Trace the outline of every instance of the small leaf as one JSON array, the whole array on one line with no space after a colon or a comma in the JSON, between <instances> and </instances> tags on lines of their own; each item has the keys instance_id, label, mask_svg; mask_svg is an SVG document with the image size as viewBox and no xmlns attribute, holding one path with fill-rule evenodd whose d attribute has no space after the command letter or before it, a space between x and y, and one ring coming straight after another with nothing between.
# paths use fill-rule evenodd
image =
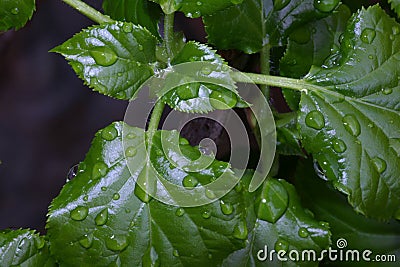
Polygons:
<instances>
[{"instance_id":1,"label":"small leaf","mask_svg":"<svg viewBox=\"0 0 400 267\"><path fill-rule=\"evenodd\" d=\"M329 12L325 13L320 11L314 7L314 0L302 0L282 1L262 0L244 0L242 4L236 5L203 18L205 24L209 42L215 45L220 49L238 49L248 53L254 53L260 51L263 46L268 44L273 46L285 44L287 36L295 29L309 22L329 15Z\"/></svg>"},{"instance_id":2,"label":"small leaf","mask_svg":"<svg viewBox=\"0 0 400 267\"><path fill-rule=\"evenodd\" d=\"M150 0L160 4L165 14L170 14L176 11L180 11L184 13L188 17L192 18L196 18L205 15L209 15L214 13L217 11L222 10L232 5L241 3L244 0L215 0L211 1L205 0Z\"/></svg>"},{"instance_id":3,"label":"small leaf","mask_svg":"<svg viewBox=\"0 0 400 267\"><path fill-rule=\"evenodd\" d=\"M388 0L388 1L391 5L391 9L395 11L399 17L400 15L400 1L398 0Z\"/></svg>"},{"instance_id":4,"label":"small leaf","mask_svg":"<svg viewBox=\"0 0 400 267\"><path fill-rule=\"evenodd\" d=\"M82 31L61 45L50 51L62 54L68 60L76 73L85 83L95 90L103 94L120 99L130 99L134 97L135 93L147 79L153 75L156 59L155 51L156 49L156 39L149 31L142 27L125 22L118 22L103 24L91 27Z\"/></svg>"},{"instance_id":5,"label":"small leaf","mask_svg":"<svg viewBox=\"0 0 400 267\"><path fill-rule=\"evenodd\" d=\"M110 17L116 20L130 22L134 24L140 25L144 27L150 31L154 36L159 36L158 29L158 23L162 13L159 6L147 0L104 0L102 6L106 14L110 15Z\"/></svg>"},{"instance_id":6,"label":"small leaf","mask_svg":"<svg viewBox=\"0 0 400 267\"><path fill-rule=\"evenodd\" d=\"M400 38L396 37L399 33L400 25L391 18L378 6L363 9L354 15L347 26L335 64L323 67L313 67L305 78L309 89L302 92L299 117L300 132L304 147L318 162L323 171L324 179L330 180L336 188L348 195L349 201L357 211L374 218L387 219L394 217L400 206L400 184L397 179L400 175L400 159L397 148L399 147L400 109L399 102L400 96L399 75L400 63L399 58Z\"/></svg>"},{"instance_id":7,"label":"small leaf","mask_svg":"<svg viewBox=\"0 0 400 267\"><path fill-rule=\"evenodd\" d=\"M297 113L294 112L290 113L286 113L277 115L277 119L275 122L277 129L277 150L279 154L286 155L294 155L298 156L305 157L304 153L300 145L300 136L299 132L297 128Z\"/></svg>"},{"instance_id":8,"label":"small leaf","mask_svg":"<svg viewBox=\"0 0 400 267\"><path fill-rule=\"evenodd\" d=\"M2 0L0 4L0 31L5 31L13 28L17 30L24 26L31 18L35 9L35 0Z\"/></svg>"},{"instance_id":9,"label":"small leaf","mask_svg":"<svg viewBox=\"0 0 400 267\"><path fill-rule=\"evenodd\" d=\"M35 233L35 231L24 229L18 230L6 230L0 231L0 262L1 266L45 266L43 267L57 266L50 255L48 243L44 238Z\"/></svg>"}]
</instances>

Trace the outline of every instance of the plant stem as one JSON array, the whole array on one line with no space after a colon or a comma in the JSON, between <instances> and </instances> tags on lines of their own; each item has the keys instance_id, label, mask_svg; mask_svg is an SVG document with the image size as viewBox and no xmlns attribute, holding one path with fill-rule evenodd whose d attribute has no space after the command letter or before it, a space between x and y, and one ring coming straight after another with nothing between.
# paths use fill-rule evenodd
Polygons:
<instances>
[{"instance_id":1,"label":"plant stem","mask_svg":"<svg viewBox=\"0 0 400 267\"><path fill-rule=\"evenodd\" d=\"M158 101L154 107L152 112L148 128L147 133L148 131L148 141L152 140L153 137L158 128L158 127L165 105L161 100L158 100Z\"/></svg>"},{"instance_id":2,"label":"plant stem","mask_svg":"<svg viewBox=\"0 0 400 267\"><path fill-rule=\"evenodd\" d=\"M115 22L110 17L103 14L80 0L63 0L64 2L72 7L78 11L82 14L94 21L100 24L100 23L111 22Z\"/></svg>"},{"instance_id":3,"label":"plant stem","mask_svg":"<svg viewBox=\"0 0 400 267\"><path fill-rule=\"evenodd\" d=\"M260 63L261 73L265 75L269 75L270 73L270 62L269 64L270 58L270 47L269 45L265 45L262 49L260 53ZM261 90L264 96L265 96L268 101L270 94L269 86L267 85L261 85Z\"/></svg>"},{"instance_id":4,"label":"plant stem","mask_svg":"<svg viewBox=\"0 0 400 267\"><path fill-rule=\"evenodd\" d=\"M174 32L174 13L170 14L165 14L164 23L164 41L166 45L166 48L168 56L171 58L173 55L172 47L171 46L173 42Z\"/></svg>"}]
</instances>

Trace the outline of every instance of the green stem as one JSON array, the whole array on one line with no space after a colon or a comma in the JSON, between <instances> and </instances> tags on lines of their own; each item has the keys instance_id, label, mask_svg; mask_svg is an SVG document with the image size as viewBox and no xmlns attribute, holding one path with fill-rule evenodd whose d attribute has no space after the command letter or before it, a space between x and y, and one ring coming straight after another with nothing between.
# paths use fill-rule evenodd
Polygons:
<instances>
[{"instance_id":1,"label":"green stem","mask_svg":"<svg viewBox=\"0 0 400 267\"><path fill-rule=\"evenodd\" d=\"M174 13L170 14L165 14L164 23L164 41L166 45L166 47L167 53L170 58L173 56L172 45L174 37Z\"/></svg>"},{"instance_id":2,"label":"green stem","mask_svg":"<svg viewBox=\"0 0 400 267\"><path fill-rule=\"evenodd\" d=\"M94 21L98 23L115 22L111 18L103 14L80 0L63 0L64 2L72 7L78 11L82 14Z\"/></svg>"},{"instance_id":3,"label":"green stem","mask_svg":"<svg viewBox=\"0 0 400 267\"><path fill-rule=\"evenodd\" d=\"M270 62L269 64L270 58L270 47L269 45L265 45L262 49L260 53L260 61L261 73L265 75L269 75L270 73ZM261 90L263 94L267 99L268 101L270 94L269 85L262 85L261 88Z\"/></svg>"}]
</instances>

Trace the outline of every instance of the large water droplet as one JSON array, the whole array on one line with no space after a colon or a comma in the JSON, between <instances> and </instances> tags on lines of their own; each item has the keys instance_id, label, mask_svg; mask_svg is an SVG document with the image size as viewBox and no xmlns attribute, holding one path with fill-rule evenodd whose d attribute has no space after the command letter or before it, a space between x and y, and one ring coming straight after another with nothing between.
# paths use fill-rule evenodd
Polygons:
<instances>
[{"instance_id":1,"label":"large water droplet","mask_svg":"<svg viewBox=\"0 0 400 267\"><path fill-rule=\"evenodd\" d=\"M90 50L90 54L94 59L96 63L102 66L110 66L114 64L117 60L117 56L113 50L105 46L101 46L103 47L95 47Z\"/></svg>"},{"instance_id":2,"label":"large water droplet","mask_svg":"<svg viewBox=\"0 0 400 267\"><path fill-rule=\"evenodd\" d=\"M328 228L329 230L329 223L324 221L320 221L319 224L321 226L325 228Z\"/></svg>"},{"instance_id":3,"label":"large water droplet","mask_svg":"<svg viewBox=\"0 0 400 267\"><path fill-rule=\"evenodd\" d=\"M180 217L184 215L185 211L183 208L178 208L175 213L176 216Z\"/></svg>"},{"instance_id":4,"label":"large water droplet","mask_svg":"<svg viewBox=\"0 0 400 267\"><path fill-rule=\"evenodd\" d=\"M85 234L83 238L79 240L79 243L82 247L87 249L91 247L93 243L93 235L91 234Z\"/></svg>"},{"instance_id":5,"label":"large water droplet","mask_svg":"<svg viewBox=\"0 0 400 267\"><path fill-rule=\"evenodd\" d=\"M206 188L205 194L208 199L215 199L216 197L215 193L214 192L214 191L207 189Z\"/></svg>"},{"instance_id":6,"label":"large water droplet","mask_svg":"<svg viewBox=\"0 0 400 267\"><path fill-rule=\"evenodd\" d=\"M83 220L87 217L88 213L88 208L84 206L78 206L70 212L70 215L71 219L76 220L74 221L79 221Z\"/></svg>"},{"instance_id":7,"label":"large water droplet","mask_svg":"<svg viewBox=\"0 0 400 267\"><path fill-rule=\"evenodd\" d=\"M350 114L351 115L345 115L347 116L343 117L342 121L345 128L349 133L356 137L360 135L361 131L361 128L359 123L355 116Z\"/></svg>"},{"instance_id":8,"label":"large water droplet","mask_svg":"<svg viewBox=\"0 0 400 267\"><path fill-rule=\"evenodd\" d=\"M112 198L114 199L112 200L119 200L120 198L120 194L118 193L114 193Z\"/></svg>"},{"instance_id":9,"label":"large water droplet","mask_svg":"<svg viewBox=\"0 0 400 267\"><path fill-rule=\"evenodd\" d=\"M219 89L214 89L210 95L210 102L212 106L216 109L224 110L233 108L236 105L237 101L237 97L235 93L227 89L223 90Z\"/></svg>"},{"instance_id":10,"label":"large water droplet","mask_svg":"<svg viewBox=\"0 0 400 267\"><path fill-rule=\"evenodd\" d=\"M376 170L380 173L382 173L386 170L387 166L386 161L385 161L382 159L378 157L376 157L371 160L371 161Z\"/></svg>"},{"instance_id":11,"label":"large water droplet","mask_svg":"<svg viewBox=\"0 0 400 267\"><path fill-rule=\"evenodd\" d=\"M202 4L202 2L201 1L197 1L196 4L197 6L201 6Z\"/></svg>"},{"instance_id":12,"label":"large water droplet","mask_svg":"<svg viewBox=\"0 0 400 267\"><path fill-rule=\"evenodd\" d=\"M233 232L233 236L238 239L242 239L242 240L246 239L248 234L247 225L246 221L243 219L241 219L236 225L234 228Z\"/></svg>"},{"instance_id":13,"label":"large water droplet","mask_svg":"<svg viewBox=\"0 0 400 267\"><path fill-rule=\"evenodd\" d=\"M202 217L205 219L207 219L211 217L211 212L208 210L204 210L202 213Z\"/></svg>"},{"instance_id":14,"label":"large water droplet","mask_svg":"<svg viewBox=\"0 0 400 267\"><path fill-rule=\"evenodd\" d=\"M375 30L370 28L367 28L362 31L360 38L362 41L363 42L367 44L371 44L375 38L376 34L376 32Z\"/></svg>"},{"instance_id":15,"label":"large water droplet","mask_svg":"<svg viewBox=\"0 0 400 267\"><path fill-rule=\"evenodd\" d=\"M126 33L128 33L132 32L133 28L133 25L130 23L124 23L123 27L123 31Z\"/></svg>"},{"instance_id":16,"label":"large water droplet","mask_svg":"<svg viewBox=\"0 0 400 267\"><path fill-rule=\"evenodd\" d=\"M287 6L290 2L290 0L275 0L273 1L274 9L278 11L282 9Z\"/></svg>"},{"instance_id":17,"label":"large water droplet","mask_svg":"<svg viewBox=\"0 0 400 267\"><path fill-rule=\"evenodd\" d=\"M112 125L110 125L108 126L102 130L102 135L101 133L102 138L108 141L112 141L113 140L118 136L118 132L116 128Z\"/></svg>"},{"instance_id":18,"label":"large water droplet","mask_svg":"<svg viewBox=\"0 0 400 267\"><path fill-rule=\"evenodd\" d=\"M92 178L95 179L99 179L101 177L105 176L107 172L108 167L107 166L104 162L98 162L93 166L92 173Z\"/></svg>"},{"instance_id":19,"label":"large water droplet","mask_svg":"<svg viewBox=\"0 0 400 267\"><path fill-rule=\"evenodd\" d=\"M73 167L72 166L68 172L67 177L67 181L70 181L71 180L77 175L78 169L79 164L75 164Z\"/></svg>"},{"instance_id":20,"label":"large water droplet","mask_svg":"<svg viewBox=\"0 0 400 267\"><path fill-rule=\"evenodd\" d=\"M116 251L121 251L125 249L128 245L128 241L126 236L120 235L113 235L106 239L106 246L109 250Z\"/></svg>"},{"instance_id":21,"label":"large water droplet","mask_svg":"<svg viewBox=\"0 0 400 267\"><path fill-rule=\"evenodd\" d=\"M343 141L340 139L335 139L332 143L333 150L338 153L342 153L346 151L347 147L347 146L344 141Z\"/></svg>"},{"instance_id":22,"label":"large water droplet","mask_svg":"<svg viewBox=\"0 0 400 267\"><path fill-rule=\"evenodd\" d=\"M125 151L125 156L128 157L134 157L136 155L137 151L135 147L131 146L129 146Z\"/></svg>"},{"instance_id":23,"label":"large water droplet","mask_svg":"<svg viewBox=\"0 0 400 267\"><path fill-rule=\"evenodd\" d=\"M325 125L325 122L323 114L319 111L317 110L313 110L306 115L305 121L307 126L315 129L318 130L322 129Z\"/></svg>"},{"instance_id":24,"label":"large water droplet","mask_svg":"<svg viewBox=\"0 0 400 267\"><path fill-rule=\"evenodd\" d=\"M258 218L271 223L275 223L285 212L288 206L289 196L284 186L278 181L273 179L269 179L265 184L262 192L257 203L259 203L257 212Z\"/></svg>"},{"instance_id":25,"label":"large water droplet","mask_svg":"<svg viewBox=\"0 0 400 267\"><path fill-rule=\"evenodd\" d=\"M179 257L179 251L175 249L173 251L173 256L178 257Z\"/></svg>"},{"instance_id":26,"label":"large water droplet","mask_svg":"<svg viewBox=\"0 0 400 267\"><path fill-rule=\"evenodd\" d=\"M197 186L199 182L198 181L196 178L190 175L188 175L183 179L182 184L186 189L192 189Z\"/></svg>"},{"instance_id":27,"label":"large water droplet","mask_svg":"<svg viewBox=\"0 0 400 267\"><path fill-rule=\"evenodd\" d=\"M224 202L223 200L220 200L220 207L223 214L228 215L232 214L233 212L234 207L233 206L231 203Z\"/></svg>"},{"instance_id":28,"label":"large water droplet","mask_svg":"<svg viewBox=\"0 0 400 267\"><path fill-rule=\"evenodd\" d=\"M288 251L289 247L289 243L285 240L281 238L278 238L278 239L275 244L274 247L275 251Z\"/></svg>"},{"instance_id":29,"label":"large water droplet","mask_svg":"<svg viewBox=\"0 0 400 267\"><path fill-rule=\"evenodd\" d=\"M303 227L301 227L298 231L298 235L302 238L307 238L309 235L309 233L307 229Z\"/></svg>"},{"instance_id":30,"label":"large water droplet","mask_svg":"<svg viewBox=\"0 0 400 267\"><path fill-rule=\"evenodd\" d=\"M314 0L314 7L320 11L323 12L330 12L338 5L339 1L340 0Z\"/></svg>"},{"instance_id":31,"label":"large water droplet","mask_svg":"<svg viewBox=\"0 0 400 267\"><path fill-rule=\"evenodd\" d=\"M95 218L95 223L97 226L101 226L107 223L108 219L108 209L106 208L102 210Z\"/></svg>"},{"instance_id":32,"label":"large water droplet","mask_svg":"<svg viewBox=\"0 0 400 267\"><path fill-rule=\"evenodd\" d=\"M14 15L18 15L19 14L19 10L16 6L15 8L11 9L11 13Z\"/></svg>"}]
</instances>

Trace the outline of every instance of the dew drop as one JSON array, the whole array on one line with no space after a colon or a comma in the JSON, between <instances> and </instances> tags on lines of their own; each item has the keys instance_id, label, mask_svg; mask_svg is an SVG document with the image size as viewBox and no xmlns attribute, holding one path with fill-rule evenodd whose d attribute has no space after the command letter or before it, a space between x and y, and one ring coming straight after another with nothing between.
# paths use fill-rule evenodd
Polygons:
<instances>
[{"instance_id":1,"label":"dew drop","mask_svg":"<svg viewBox=\"0 0 400 267\"><path fill-rule=\"evenodd\" d=\"M369 55L368 58L370 59L374 59L374 56L373 55Z\"/></svg>"},{"instance_id":2,"label":"dew drop","mask_svg":"<svg viewBox=\"0 0 400 267\"><path fill-rule=\"evenodd\" d=\"M345 115L347 116L343 117L342 121L345 128L350 134L356 137L360 135L361 131L361 128L359 123L355 116L350 114L351 115Z\"/></svg>"},{"instance_id":3,"label":"dew drop","mask_svg":"<svg viewBox=\"0 0 400 267\"><path fill-rule=\"evenodd\" d=\"M128 241L126 237L121 235L113 235L108 238L107 238L105 243L107 248L110 250L115 251L121 251L125 249L128 245Z\"/></svg>"},{"instance_id":4,"label":"dew drop","mask_svg":"<svg viewBox=\"0 0 400 267\"><path fill-rule=\"evenodd\" d=\"M371 44L375 38L376 34L376 32L375 30L370 28L367 28L363 30L360 37L361 41L367 44Z\"/></svg>"},{"instance_id":5,"label":"dew drop","mask_svg":"<svg viewBox=\"0 0 400 267\"><path fill-rule=\"evenodd\" d=\"M95 223L97 226L101 226L107 223L108 219L108 209L106 208L104 209L98 214L97 215L95 218Z\"/></svg>"},{"instance_id":6,"label":"dew drop","mask_svg":"<svg viewBox=\"0 0 400 267\"><path fill-rule=\"evenodd\" d=\"M178 257L179 257L179 251L175 249L173 251L173 256Z\"/></svg>"},{"instance_id":7,"label":"dew drop","mask_svg":"<svg viewBox=\"0 0 400 267\"><path fill-rule=\"evenodd\" d=\"M213 90L211 94L209 96L211 105L216 109L224 110L225 109L230 109L234 107L236 105L237 101L237 97L235 93L227 89L223 90L225 91L219 90Z\"/></svg>"},{"instance_id":8,"label":"dew drop","mask_svg":"<svg viewBox=\"0 0 400 267\"><path fill-rule=\"evenodd\" d=\"M118 193L114 193L112 198L114 199L112 200L119 200L120 198L120 194Z\"/></svg>"},{"instance_id":9,"label":"dew drop","mask_svg":"<svg viewBox=\"0 0 400 267\"><path fill-rule=\"evenodd\" d=\"M102 191L106 191L107 189L107 187L103 186L101 188Z\"/></svg>"},{"instance_id":10,"label":"dew drop","mask_svg":"<svg viewBox=\"0 0 400 267\"><path fill-rule=\"evenodd\" d=\"M342 153L346 151L347 147L347 146L344 141L343 141L340 139L335 139L332 143L332 147L334 151L338 153Z\"/></svg>"},{"instance_id":11,"label":"dew drop","mask_svg":"<svg viewBox=\"0 0 400 267\"><path fill-rule=\"evenodd\" d=\"M107 172L107 165L103 162L98 162L93 166L92 173L92 178L95 179L99 179L101 177L105 176Z\"/></svg>"},{"instance_id":12,"label":"dew drop","mask_svg":"<svg viewBox=\"0 0 400 267\"><path fill-rule=\"evenodd\" d=\"M273 2L274 8L277 12L278 11L282 9L287 6L290 2L290 0L274 0Z\"/></svg>"},{"instance_id":13,"label":"dew drop","mask_svg":"<svg viewBox=\"0 0 400 267\"><path fill-rule=\"evenodd\" d=\"M130 23L124 23L123 27L123 31L126 33L128 33L132 32L133 28L133 25Z\"/></svg>"},{"instance_id":14,"label":"dew drop","mask_svg":"<svg viewBox=\"0 0 400 267\"><path fill-rule=\"evenodd\" d=\"M132 132L128 134L127 133L126 138L131 139L132 139L136 138L136 134Z\"/></svg>"},{"instance_id":15,"label":"dew drop","mask_svg":"<svg viewBox=\"0 0 400 267\"><path fill-rule=\"evenodd\" d=\"M382 173L386 170L387 166L386 162L382 159L378 157L376 157L371 160L371 161L376 170L380 173Z\"/></svg>"},{"instance_id":16,"label":"dew drop","mask_svg":"<svg viewBox=\"0 0 400 267\"><path fill-rule=\"evenodd\" d=\"M198 181L196 178L190 175L188 175L183 179L182 184L186 189L192 189L197 186L199 182Z\"/></svg>"},{"instance_id":17,"label":"dew drop","mask_svg":"<svg viewBox=\"0 0 400 267\"><path fill-rule=\"evenodd\" d=\"M88 196L87 195L83 197L84 202L85 201L88 201Z\"/></svg>"},{"instance_id":18,"label":"dew drop","mask_svg":"<svg viewBox=\"0 0 400 267\"><path fill-rule=\"evenodd\" d=\"M329 223L324 221L320 221L319 224L321 226L325 228L329 228Z\"/></svg>"},{"instance_id":19,"label":"dew drop","mask_svg":"<svg viewBox=\"0 0 400 267\"><path fill-rule=\"evenodd\" d=\"M388 95L392 93L393 92L392 88L386 88L382 91L384 95Z\"/></svg>"},{"instance_id":20,"label":"dew drop","mask_svg":"<svg viewBox=\"0 0 400 267\"><path fill-rule=\"evenodd\" d=\"M19 10L16 6L15 8L11 9L11 13L14 15L18 15L19 14Z\"/></svg>"},{"instance_id":21,"label":"dew drop","mask_svg":"<svg viewBox=\"0 0 400 267\"><path fill-rule=\"evenodd\" d=\"M289 247L289 243L285 240L281 238L278 238L278 239L275 244L274 247L275 251L288 251Z\"/></svg>"},{"instance_id":22,"label":"dew drop","mask_svg":"<svg viewBox=\"0 0 400 267\"><path fill-rule=\"evenodd\" d=\"M70 218L76 221L81 221L85 219L87 217L88 213L88 208L84 206L78 206L70 212Z\"/></svg>"},{"instance_id":23,"label":"dew drop","mask_svg":"<svg viewBox=\"0 0 400 267\"><path fill-rule=\"evenodd\" d=\"M208 199L215 199L216 197L214 191L207 189L206 188L205 194Z\"/></svg>"},{"instance_id":24,"label":"dew drop","mask_svg":"<svg viewBox=\"0 0 400 267\"><path fill-rule=\"evenodd\" d=\"M144 49L142 45L138 45L138 49L141 51L143 51L143 49Z\"/></svg>"},{"instance_id":25,"label":"dew drop","mask_svg":"<svg viewBox=\"0 0 400 267\"><path fill-rule=\"evenodd\" d=\"M340 0L314 0L314 7L320 11L323 12L330 12L338 5L339 1Z\"/></svg>"},{"instance_id":26,"label":"dew drop","mask_svg":"<svg viewBox=\"0 0 400 267\"><path fill-rule=\"evenodd\" d=\"M322 129L325 125L325 122L324 117L321 112L317 110L313 110L306 115L305 121L307 126L315 129L318 130Z\"/></svg>"},{"instance_id":27,"label":"dew drop","mask_svg":"<svg viewBox=\"0 0 400 267\"><path fill-rule=\"evenodd\" d=\"M197 4L197 6L201 6L202 4L203 3L199 1L195 4Z\"/></svg>"},{"instance_id":28,"label":"dew drop","mask_svg":"<svg viewBox=\"0 0 400 267\"><path fill-rule=\"evenodd\" d=\"M105 46L101 46L103 47L95 47L90 50L90 54L94 59L96 63L102 66L110 66L114 64L117 60L117 56L114 51L109 48Z\"/></svg>"},{"instance_id":29,"label":"dew drop","mask_svg":"<svg viewBox=\"0 0 400 267\"><path fill-rule=\"evenodd\" d=\"M128 157L134 157L136 155L137 151L133 146L129 146L125 151L125 156Z\"/></svg>"},{"instance_id":30,"label":"dew drop","mask_svg":"<svg viewBox=\"0 0 400 267\"><path fill-rule=\"evenodd\" d=\"M309 233L307 229L303 227L301 227L298 231L298 235L302 238L307 238L309 235Z\"/></svg>"},{"instance_id":31,"label":"dew drop","mask_svg":"<svg viewBox=\"0 0 400 267\"><path fill-rule=\"evenodd\" d=\"M112 125L110 125L103 129L101 134L102 138L108 141L112 141L113 140L118 136L118 132L116 128Z\"/></svg>"},{"instance_id":32,"label":"dew drop","mask_svg":"<svg viewBox=\"0 0 400 267\"><path fill-rule=\"evenodd\" d=\"M220 200L220 207L223 214L228 215L232 214L233 213L233 209L234 209L232 204L230 203L225 202L222 200Z\"/></svg>"},{"instance_id":33,"label":"dew drop","mask_svg":"<svg viewBox=\"0 0 400 267\"><path fill-rule=\"evenodd\" d=\"M204 210L202 213L202 217L205 219L207 219L211 217L211 212L208 210Z\"/></svg>"},{"instance_id":34,"label":"dew drop","mask_svg":"<svg viewBox=\"0 0 400 267\"><path fill-rule=\"evenodd\" d=\"M248 234L247 225L246 221L243 219L241 219L235 226L233 232L233 236L238 239L242 239L242 240L246 239Z\"/></svg>"},{"instance_id":35,"label":"dew drop","mask_svg":"<svg viewBox=\"0 0 400 267\"><path fill-rule=\"evenodd\" d=\"M201 74L207 75L211 74L212 71L209 67L205 66L207 67L203 67L201 71L203 73Z\"/></svg>"},{"instance_id":36,"label":"dew drop","mask_svg":"<svg viewBox=\"0 0 400 267\"><path fill-rule=\"evenodd\" d=\"M79 240L79 244L84 248L88 249L92 246L93 242L93 235L91 234L85 234L83 238Z\"/></svg>"},{"instance_id":37,"label":"dew drop","mask_svg":"<svg viewBox=\"0 0 400 267\"><path fill-rule=\"evenodd\" d=\"M183 216L185 212L186 211L182 208L178 208L175 212L175 215L179 217Z\"/></svg>"},{"instance_id":38,"label":"dew drop","mask_svg":"<svg viewBox=\"0 0 400 267\"><path fill-rule=\"evenodd\" d=\"M67 181L70 181L71 180L77 175L78 169L79 164L74 165L73 168L72 166L68 172L67 177Z\"/></svg>"}]
</instances>

